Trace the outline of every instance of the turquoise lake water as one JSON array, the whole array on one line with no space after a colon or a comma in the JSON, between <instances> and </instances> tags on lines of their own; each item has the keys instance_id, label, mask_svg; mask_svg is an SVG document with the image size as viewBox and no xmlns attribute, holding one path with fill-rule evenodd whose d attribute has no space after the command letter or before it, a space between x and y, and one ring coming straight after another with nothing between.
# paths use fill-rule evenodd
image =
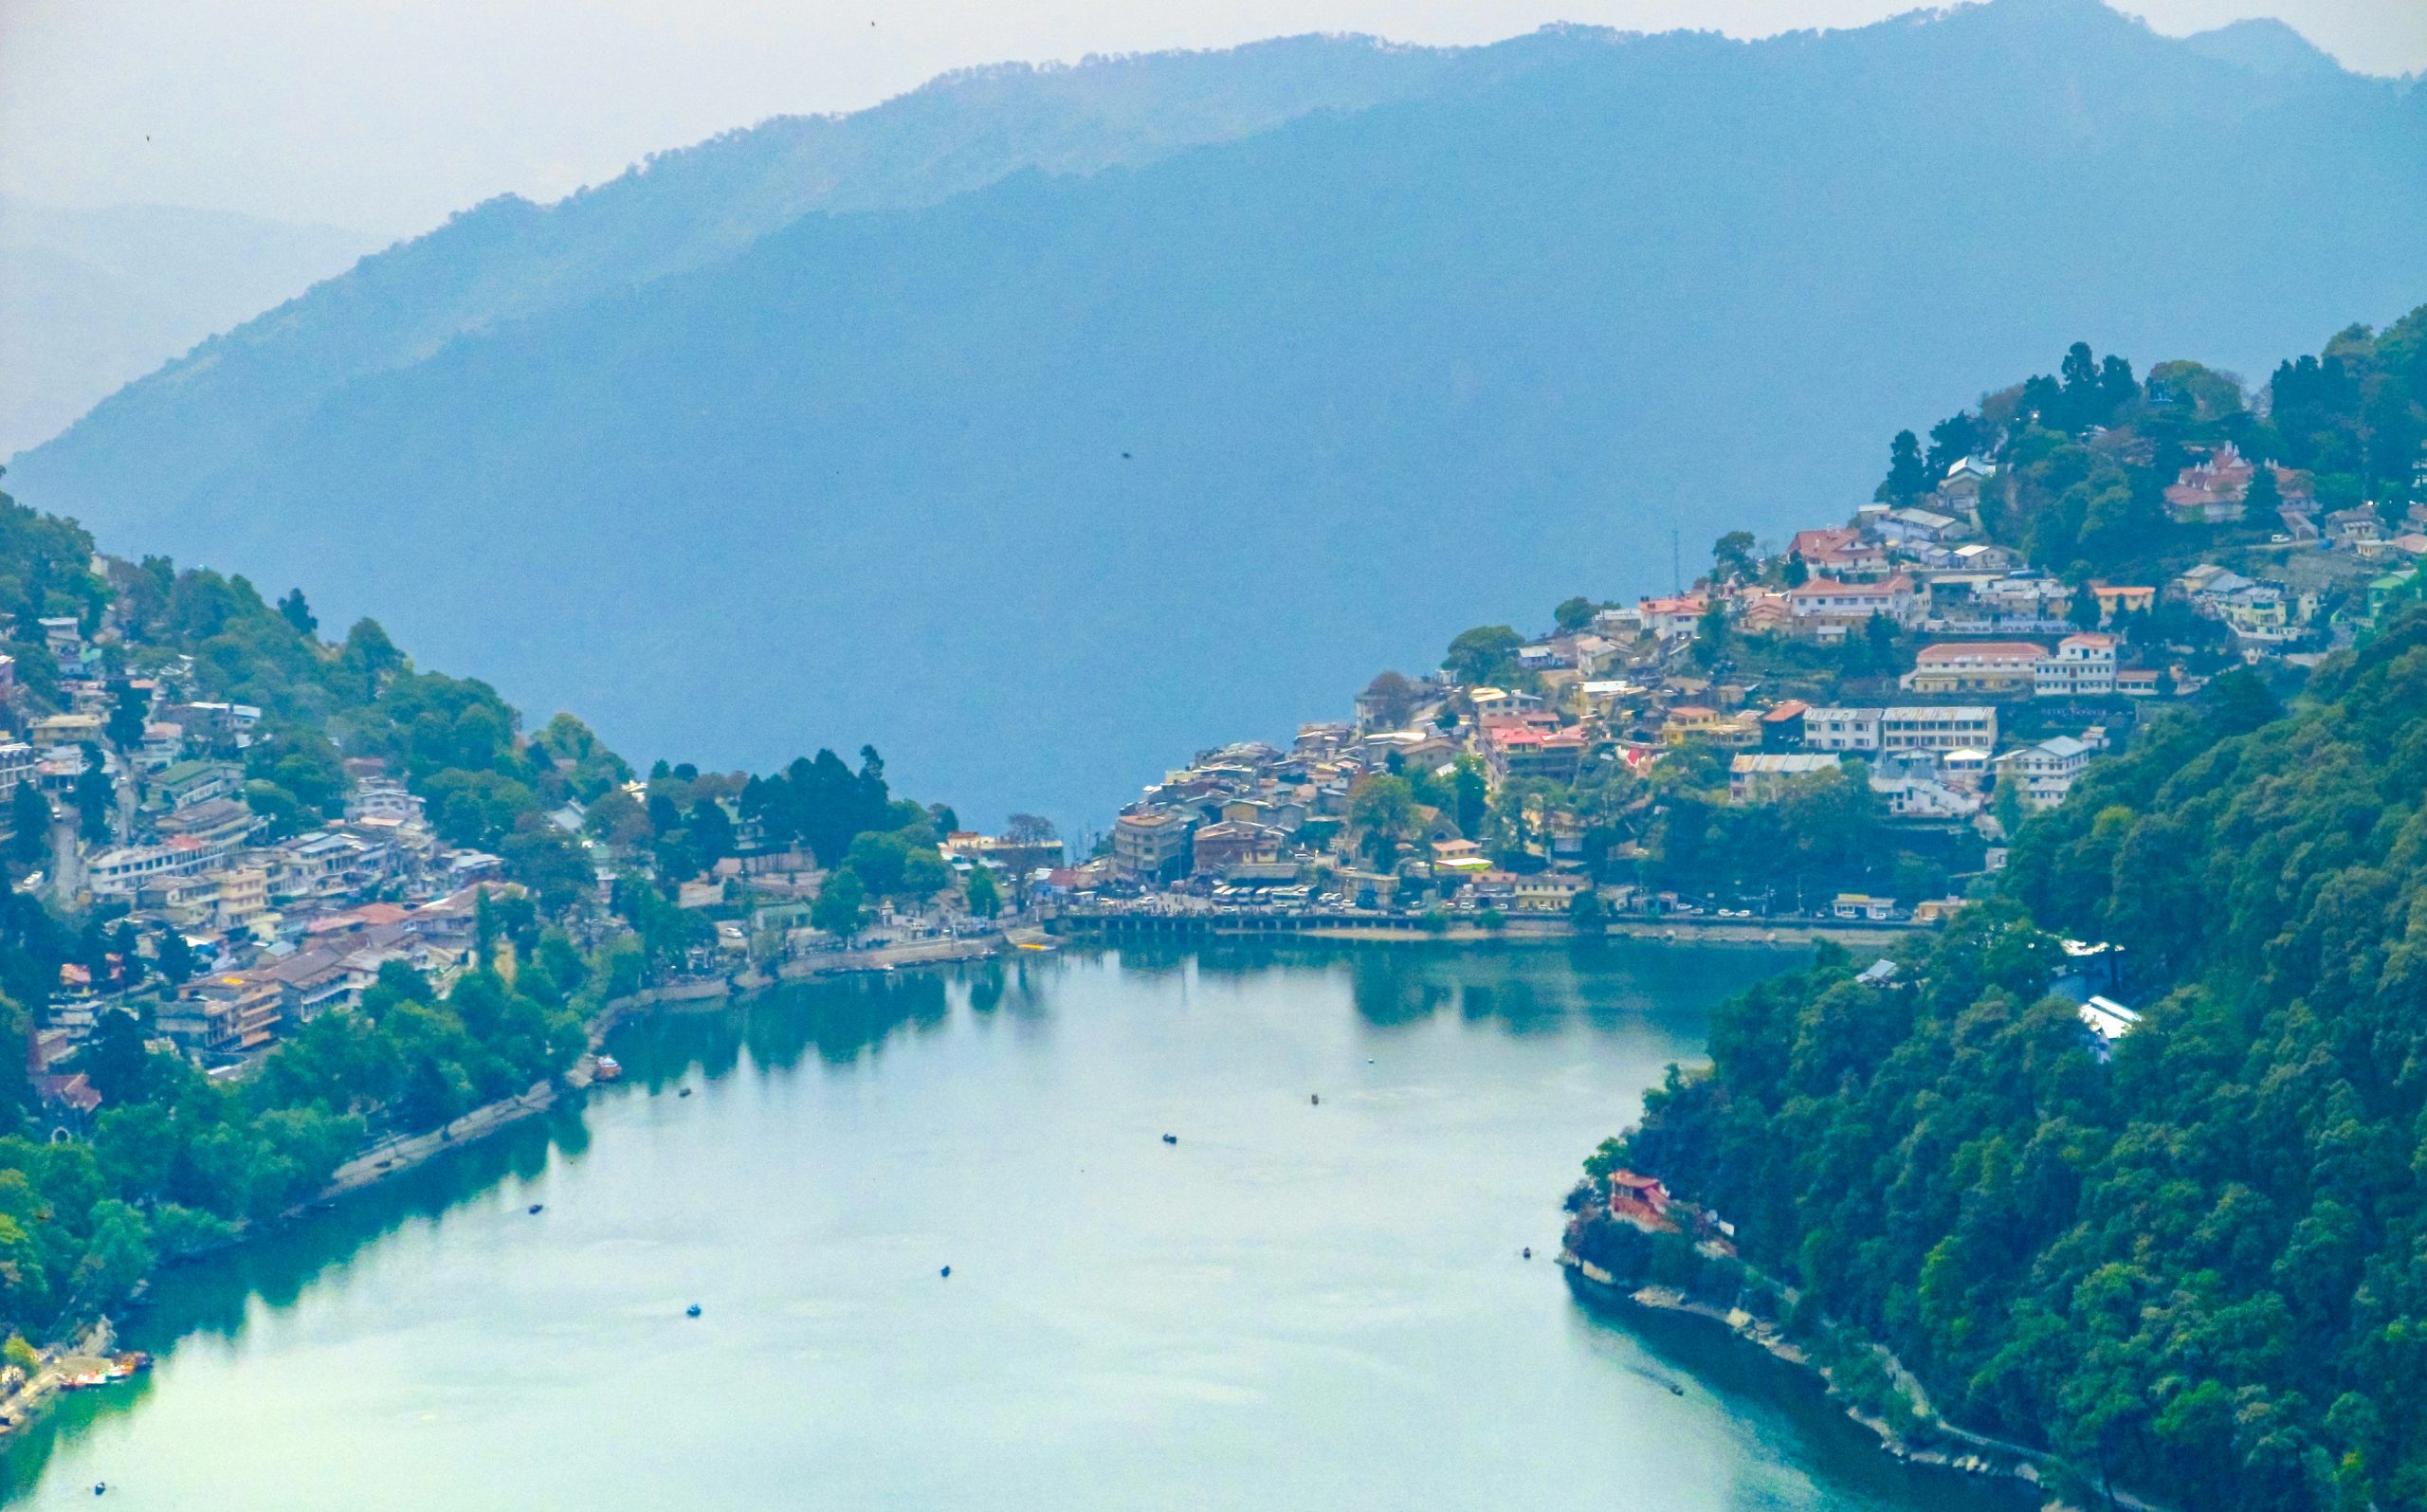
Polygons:
<instances>
[{"instance_id":1,"label":"turquoise lake water","mask_svg":"<svg viewBox=\"0 0 2427 1512\"><path fill-rule=\"evenodd\" d=\"M238 1250L168 1274L129 1337L163 1358L139 1384L76 1395L0 1460L14 1505L182 1509L580 1508L1336 1509L1612 1507L1894 1512L2016 1506L2001 1490L1895 1465L1787 1370L1693 1320L1605 1321L1572 1301L1551 1259L1578 1159L1631 1119L1667 1063L1697 1054L1714 1003L1794 956L1754 949L1614 942L1604 948L1260 947L1165 955L1079 953L790 990L734 1009L653 1018L616 1036L627 1081Z\"/></svg>"}]
</instances>

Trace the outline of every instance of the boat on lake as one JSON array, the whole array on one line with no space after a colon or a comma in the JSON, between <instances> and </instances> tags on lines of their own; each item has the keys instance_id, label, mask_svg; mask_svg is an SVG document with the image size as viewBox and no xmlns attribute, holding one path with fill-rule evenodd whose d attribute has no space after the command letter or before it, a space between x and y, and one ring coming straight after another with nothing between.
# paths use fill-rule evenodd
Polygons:
<instances>
[{"instance_id":1,"label":"boat on lake","mask_svg":"<svg viewBox=\"0 0 2427 1512\"><path fill-rule=\"evenodd\" d=\"M619 1063L613 1056L600 1055L594 1064L593 1082L610 1083L619 1080L624 1071Z\"/></svg>"}]
</instances>

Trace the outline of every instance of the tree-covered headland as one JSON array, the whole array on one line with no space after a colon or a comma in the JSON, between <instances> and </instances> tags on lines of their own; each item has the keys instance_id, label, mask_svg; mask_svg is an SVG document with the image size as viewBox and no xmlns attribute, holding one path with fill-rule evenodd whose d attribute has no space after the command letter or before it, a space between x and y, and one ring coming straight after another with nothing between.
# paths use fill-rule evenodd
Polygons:
<instances>
[{"instance_id":1,"label":"tree-covered headland","mask_svg":"<svg viewBox=\"0 0 2427 1512\"><path fill-rule=\"evenodd\" d=\"M1943 935L1904 948L1892 978L1857 980L1858 960L1835 951L1724 1006L1713 1024L1707 1072L1672 1072L1634 1128L1592 1163L1651 1172L1731 1222L1745 1260L1800 1290L1807 1312L1889 1346L1957 1424L2055 1449L2099 1477L2189 1507L2269 1509L2427 1505L2427 609L2414 607L2326 665L2289 711L2235 679L2205 708L2162 719L2126 756L2095 766L2066 803L2024 826L2003 884ZM2144 1018L2104 1059L2070 1002L2049 995L2063 936L2126 945Z\"/></svg>"}]
</instances>

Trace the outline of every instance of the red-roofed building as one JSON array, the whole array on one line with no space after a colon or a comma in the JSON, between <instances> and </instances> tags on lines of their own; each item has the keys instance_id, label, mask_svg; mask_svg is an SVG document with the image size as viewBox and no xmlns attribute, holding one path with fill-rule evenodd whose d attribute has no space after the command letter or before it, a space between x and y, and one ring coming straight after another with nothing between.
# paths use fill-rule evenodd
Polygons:
<instances>
[{"instance_id":1,"label":"red-roofed building","mask_svg":"<svg viewBox=\"0 0 2427 1512\"><path fill-rule=\"evenodd\" d=\"M1887 575L1890 566L1884 545L1851 527L1797 531L1790 545L1790 554L1801 561L1813 576L1850 580L1868 580Z\"/></svg>"},{"instance_id":2,"label":"red-roofed building","mask_svg":"<svg viewBox=\"0 0 2427 1512\"><path fill-rule=\"evenodd\" d=\"M1608 1179L1608 1208L1612 1216L1647 1230L1677 1231L1679 1226L1670 1215L1671 1198L1664 1183L1655 1177L1642 1175L1624 1169L1612 1173Z\"/></svg>"},{"instance_id":3,"label":"red-roofed building","mask_svg":"<svg viewBox=\"0 0 2427 1512\"><path fill-rule=\"evenodd\" d=\"M1882 615L1900 627L1907 627L1918 619L1919 605L1911 580L1901 574L1878 582L1859 582L1816 577L1788 592L1790 624L1796 634L1817 639L1834 639L1864 627L1873 615Z\"/></svg>"},{"instance_id":4,"label":"red-roofed building","mask_svg":"<svg viewBox=\"0 0 2427 1512\"><path fill-rule=\"evenodd\" d=\"M1697 632L1701 619L1708 606L1708 599L1703 593L1689 593L1676 596L1642 599L1638 606L1646 630L1664 640L1690 636Z\"/></svg>"},{"instance_id":5,"label":"red-roofed building","mask_svg":"<svg viewBox=\"0 0 2427 1512\"><path fill-rule=\"evenodd\" d=\"M2218 446L2215 452L2181 471L2176 482L2163 490L2170 516L2179 523L2218 523L2241 520L2255 466L2229 442ZM2303 475L2277 465L2273 471L2284 504L2295 506L2305 512L2314 504Z\"/></svg>"}]
</instances>

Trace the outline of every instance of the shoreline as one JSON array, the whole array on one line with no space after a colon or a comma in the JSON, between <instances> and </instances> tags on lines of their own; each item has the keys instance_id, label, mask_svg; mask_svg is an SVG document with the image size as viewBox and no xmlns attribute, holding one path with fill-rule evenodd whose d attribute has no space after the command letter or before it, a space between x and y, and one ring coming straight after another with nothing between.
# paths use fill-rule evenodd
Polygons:
<instances>
[{"instance_id":1,"label":"shoreline","mask_svg":"<svg viewBox=\"0 0 2427 1512\"><path fill-rule=\"evenodd\" d=\"M437 1129L373 1145L339 1166L317 1196L282 1215L288 1218L406 1172L441 1154L477 1140L523 1119L554 1108L570 1095L587 1092L594 1084L597 1058L611 1031L639 1014L673 1008L719 1006L781 986L831 976L869 974L992 958L1021 946L1025 929L1011 929L981 937L873 949L830 961L788 962L774 975L747 971L725 977L676 981L603 1003L588 1023L588 1047L561 1076L538 1084L516 1097L480 1105Z\"/></svg>"},{"instance_id":2,"label":"shoreline","mask_svg":"<svg viewBox=\"0 0 2427 1512\"><path fill-rule=\"evenodd\" d=\"M1396 921L1309 919L1284 929L1218 916L1133 914L1053 920L1055 938L1092 943L1185 943L1201 940L1317 940L1365 943L1483 943L1569 944L1599 938L1625 938L1665 943L1804 945L1828 941L1885 950L1914 935L1930 933L1931 926L1808 920L1607 920L1597 933L1581 929L1563 917L1510 918L1497 930L1461 921L1438 932Z\"/></svg>"},{"instance_id":3,"label":"shoreline","mask_svg":"<svg viewBox=\"0 0 2427 1512\"><path fill-rule=\"evenodd\" d=\"M338 1166L320 1191L263 1225L245 1222L221 1245L175 1262L181 1264L239 1247L263 1229L294 1219L417 1168L439 1156L465 1147L526 1118L548 1111L594 1086L596 1059L610 1032L637 1014L687 1006L718 1006L789 983L990 958L1044 942L1043 932L1020 926L980 937L873 949L819 961L787 963L773 975L748 971L728 977L672 982L603 1003L589 1021L587 1048L565 1072L509 1098L479 1105L434 1130L375 1141ZM106 1356L115 1338L115 1321L105 1314L82 1326L66 1339L41 1346L42 1367L0 1402L0 1445L34 1424L94 1359Z\"/></svg>"},{"instance_id":4,"label":"shoreline","mask_svg":"<svg viewBox=\"0 0 2427 1512\"><path fill-rule=\"evenodd\" d=\"M1912 1446L1886 1419L1865 1413L1852 1403L1842 1403L1846 1416L1873 1434L1882 1452L1901 1463L2022 1483L2051 1498L2042 1512L2067 1507L2049 1487L2057 1473L2089 1479L2057 1455L1976 1433L1951 1423L1930 1407L1917 1381L1884 1349L1872 1344L1894 1378L1916 1397L1931 1431L1965 1448L1962 1452ZM1783 1363L1819 1379L1833 1401L1841 1399L1832 1369L1816 1360L1777 1324L1739 1309L1730 1310L1695 1301L1674 1287L1651 1284L1633 1287L1563 1247L1557 1257L1572 1292L1589 1310L1600 1306L1622 1314L1630 1308L1691 1317L1715 1324ZM2110 1486L2105 1492L2114 1505L2129 1512L2170 1512L2166 1507Z\"/></svg>"}]
</instances>

